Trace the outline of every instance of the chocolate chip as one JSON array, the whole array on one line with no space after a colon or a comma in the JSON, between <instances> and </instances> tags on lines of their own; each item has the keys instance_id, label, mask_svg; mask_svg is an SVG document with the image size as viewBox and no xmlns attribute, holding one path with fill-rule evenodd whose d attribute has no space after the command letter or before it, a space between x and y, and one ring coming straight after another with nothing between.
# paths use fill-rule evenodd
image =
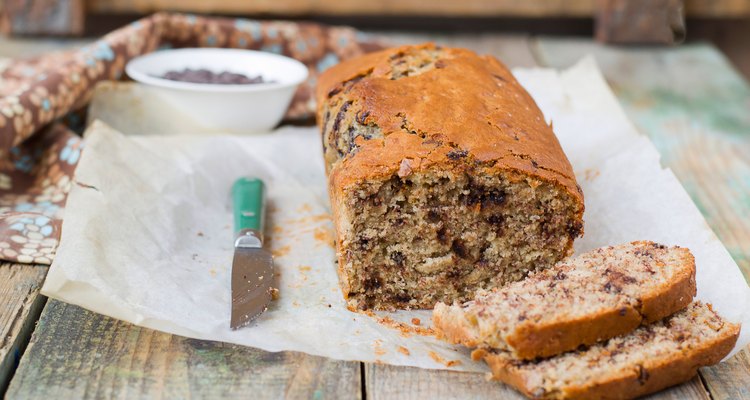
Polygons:
<instances>
[{"instance_id":1,"label":"chocolate chip","mask_svg":"<svg viewBox=\"0 0 750 400\"><path fill-rule=\"evenodd\" d=\"M338 132L341 123L345 116L348 109L351 105L353 101L347 101L342 105L337 114L334 120L334 123L332 129L334 132Z\"/></svg>"},{"instance_id":2,"label":"chocolate chip","mask_svg":"<svg viewBox=\"0 0 750 400\"><path fill-rule=\"evenodd\" d=\"M486 221L490 224L497 226L498 226L502 225L504 221L504 217L501 215L494 214L487 217Z\"/></svg>"},{"instance_id":3,"label":"chocolate chip","mask_svg":"<svg viewBox=\"0 0 750 400\"><path fill-rule=\"evenodd\" d=\"M451 245L451 249L458 257L463 258L467 258L469 254L463 242L458 239L457 239L453 241Z\"/></svg>"},{"instance_id":4,"label":"chocolate chip","mask_svg":"<svg viewBox=\"0 0 750 400\"><path fill-rule=\"evenodd\" d=\"M405 257L402 253L397 251L390 254L390 258L397 266L402 267L404 263Z\"/></svg>"},{"instance_id":5,"label":"chocolate chip","mask_svg":"<svg viewBox=\"0 0 750 400\"><path fill-rule=\"evenodd\" d=\"M621 316L625 316L627 312L627 309L624 307L619 310L619 315Z\"/></svg>"},{"instance_id":6,"label":"chocolate chip","mask_svg":"<svg viewBox=\"0 0 750 400\"><path fill-rule=\"evenodd\" d=\"M328 92L328 98L330 98L334 96L342 91L343 87L339 85L339 86L336 87Z\"/></svg>"},{"instance_id":7,"label":"chocolate chip","mask_svg":"<svg viewBox=\"0 0 750 400\"><path fill-rule=\"evenodd\" d=\"M398 293L392 296L392 298L397 302L404 303L408 303L412 300L412 296L406 293Z\"/></svg>"},{"instance_id":8,"label":"chocolate chip","mask_svg":"<svg viewBox=\"0 0 750 400\"><path fill-rule=\"evenodd\" d=\"M578 221L576 221L568 224L566 228L568 234L571 239L576 238L576 237L580 236L583 226L582 222Z\"/></svg>"},{"instance_id":9,"label":"chocolate chip","mask_svg":"<svg viewBox=\"0 0 750 400\"><path fill-rule=\"evenodd\" d=\"M275 83L275 81L269 81L264 79L261 75L249 77L247 75L225 71L219 73L215 73L206 69L199 69L195 70L187 68L181 71L168 71L160 78L176 81L207 84L234 85L258 84L267 83Z\"/></svg>"},{"instance_id":10,"label":"chocolate chip","mask_svg":"<svg viewBox=\"0 0 750 400\"><path fill-rule=\"evenodd\" d=\"M645 369L642 365L638 365L638 377L637 379L640 384L643 385L647 382L650 376L646 368Z\"/></svg>"},{"instance_id":11,"label":"chocolate chip","mask_svg":"<svg viewBox=\"0 0 750 400\"><path fill-rule=\"evenodd\" d=\"M370 111L360 111L362 112L357 112L356 118L357 122L363 125L365 124L365 122L366 118L370 115Z\"/></svg>"},{"instance_id":12,"label":"chocolate chip","mask_svg":"<svg viewBox=\"0 0 750 400\"><path fill-rule=\"evenodd\" d=\"M467 156L468 155L468 151L464 150L452 150L447 153L447 157L452 160L458 160Z\"/></svg>"},{"instance_id":13,"label":"chocolate chip","mask_svg":"<svg viewBox=\"0 0 750 400\"><path fill-rule=\"evenodd\" d=\"M448 240L448 238L447 231L445 227L441 227L437 232L436 235L437 239L443 244L447 244Z\"/></svg>"},{"instance_id":14,"label":"chocolate chip","mask_svg":"<svg viewBox=\"0 0 750 400\"><path fill-rule=\"evenodd\" d=\"M498 190L494 190L485 193L482 197L482 206L495 205L501 205L505 202L506 196L504 192Z\"/></svg>"},{"instance_id":15,"label":"chocolate chip","mask_svg":"<svg viewBox=\"0 0 750 400\"><path fill-rule=\"evenodd\" d=\"M368 276L370 277L365 278L363 284L365 291L369 291L380 288L382 286L382 282L380 278L378 277L372 276Z\"/></svg>"}]
</instances>

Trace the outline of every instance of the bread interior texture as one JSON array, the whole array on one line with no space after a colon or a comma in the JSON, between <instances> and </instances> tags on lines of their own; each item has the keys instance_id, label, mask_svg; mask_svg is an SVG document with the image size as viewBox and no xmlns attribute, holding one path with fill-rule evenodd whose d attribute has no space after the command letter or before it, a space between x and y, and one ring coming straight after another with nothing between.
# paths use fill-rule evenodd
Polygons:
<instances>
[{"instance_id":1,"label":"bread interior texture","mask_svg":"<svg viewBox=\"0 0 750 400\"><path fill-rule=\"evenodd\" d=\"M532 271L547 268L570 253L573 239L581 233L578 204L568 193L551 183L513 171L468 167L463 168L429 169L402 176L394 175L387 179L360 183L346 190L341 210L345 216L341 229L346 271L340 271L351 307L362 309L432 308L436 302L466 301L472 298L477 289L494 287L522 279Z\"/></svg>"}]
</instances>

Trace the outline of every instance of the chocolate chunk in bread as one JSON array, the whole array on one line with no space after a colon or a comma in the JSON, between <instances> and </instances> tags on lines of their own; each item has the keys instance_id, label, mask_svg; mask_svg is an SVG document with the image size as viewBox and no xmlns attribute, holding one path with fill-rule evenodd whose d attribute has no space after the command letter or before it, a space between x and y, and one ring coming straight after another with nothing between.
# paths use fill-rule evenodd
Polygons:
<instances>
[{"instance_id":1,"label":"chocolate chunk in bread","mask_svg":"<svg viewBox=\"0 0 750 400\"><path fill-rule=\"evenodd\" d=\"M462 49L443 48L429 44L396 48L370 54L336 65L320 76L316 95L335 227L340 283L351 308L364 309L431 308L438 302L466 301L479 289L489 289L525 278L529 272L546 269L570 254L574 239L583 233L583 200L571 167L550 126L531 97L498 60Z\"/></svg>"},{"instance_id":2,"label":"chocolate chunk in bread","mask_svg":"<svg viewBox=\"0 0 750 400\"><path fill-rule=\"evenodd\" d=\"M527 361L515 359L507 352L478 350L476 356L482 356L490 367L494 378L513 386L530 398L541 399L629 399L655 392L691 379L699 368L717 363L730 353L739 335L740 326L725 321L711 309L710 305L694 302L685 309L662 321L640 327L631 333L582 350L569 352L550 358Z\"/></svg>"},{"instance_id":3,"label":"chocolate chunk in bread","mask_svg":"<svg viewBox=\"0 0 750 400\"><path fill-rule=\"evenodd\" d=\"M664 246L653 242L640 241L627 244L600 248L560 262L553 267L533 274L524 280L493 291L481 291L475 299L464 304L446 305L439 302L433 312L434 326L439 335L449 341L472 347L484 347L505 350L515 358L530 359L555 355L630 332L640 325L657 321L687 307L696 293L694 258L688 249Z\"/></svg>"}]
</instances>

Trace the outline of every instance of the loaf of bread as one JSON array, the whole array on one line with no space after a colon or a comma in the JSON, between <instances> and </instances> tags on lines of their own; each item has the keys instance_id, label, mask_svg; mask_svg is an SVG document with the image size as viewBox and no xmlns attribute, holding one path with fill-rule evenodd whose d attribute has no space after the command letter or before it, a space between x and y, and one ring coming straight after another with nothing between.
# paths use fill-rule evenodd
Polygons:
<instances>
[{"instance_id":1,"label":"loaf of bread","mask_svg":"<svg viewBox=\"0 0 750 400\"><path fill-rule=\"evenodd\" d=\"M478 289L498 287L525 278L530 271L546 269L570 254L574 239L583 233L583 198L570 165L552 129L531 97L498 60L462 49L446 48L430 44L385 50L341 63L322 74L317 85L318 123L321 130L335 228L340 283L351 309L432 308L436 302L468 301Z\"/></svg>"},{"instance_id":2,"label":"loaf of bread","mask_svg":"<svg viewBox=\"0 0 750 400\"><path fill-rule=\"evenodd\" d=\"M476 358L484 358L490 367L494 378L513 386L530 398L539 399L629 399L651 393L687 381L695 375L698 368L718 363L732 350L739 335L740 326L723 320L709 306L695 301L682 311L662 321L649 325L645 325L626 335L617 337L583 350L570 352L550 358L527 361L515 359L508 352L500 351L476 350L472 356Z\"/></svg>"},{"instance_id":3,"label":"loaf of bread","mask_svg":"<svg viewBox=\"0 0 750 400\"><path fill-rule=\"evenodd\" d=\"M695 270L694 258L688 249L677 247L668 247L651 242L641 241L617 246L600 248L560 262L553 267L533 274L524 280L493 291L479 293L475 299L464 304L446 305L438 302L433 312L434 327L438 335L451 342L473 347L493 348L509 352L514 358L527 359L552 356L630 332L639 326L662 319L686 307L696 294Z\"/></svg>"}]
</instances>

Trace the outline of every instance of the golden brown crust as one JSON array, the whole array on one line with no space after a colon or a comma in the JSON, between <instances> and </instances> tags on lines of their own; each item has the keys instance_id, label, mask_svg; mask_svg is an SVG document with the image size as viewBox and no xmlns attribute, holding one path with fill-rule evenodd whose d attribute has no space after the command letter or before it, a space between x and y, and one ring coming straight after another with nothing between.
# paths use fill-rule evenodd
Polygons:
<instances>
[{"instance_id":1,"label":"golden brown crust","mask_svg":"<svg viewBox=\"0 0 750 400\"><path fill-rule=\"evenodd\" d=\"M641 299L641 308L630 306L576 320L565 320L552 324L540 326L531 321L521 326L507 339L516 356L523 359L531 359L551 356L575 349L581 345L588 345L629 332L641 325L660 320L681 310L691 303L696 293L695 270L694 258L687 248L676 248L683 266L673 281L666 283L653 292L645 294ZM652 246L653 242L642 241L631 243L637 246Z\"/></svg>"},{"instance_id":2,"label":"golden brown crust","mask_svg":"<svg viewBox=\"0 0 750 400\"><path fill-rule=\"evenodd\" d=\"M446 154L455 149L466 150L474 160L496 170L516 170L562 187L582 204L582 194L577 186L572 168L558 141L537 105L504 65L492 57L481 57L466 49L441 48L440 67L406 79L390 79L390 60L397 55L422 49L438 49L433 43L389 49L347 61L331 68L320 76L317 89L318 120L322 130L325 118L322 111L331 94L357 100L356 106L367 112L366 121L381 127L385 138L360 142L359 152L346 158L331 170L330 180L333 187L341 189L363 180L390 176L397 172L403 159L412 159L412 172L436 166L453 165ZM344 83L362 76L344 92L338 92ZM431 141L411 132L424 133Z\"/></svg>"},{"instance_id":3,"label":"golden brown crust","mask_svg":"<svg viewBox=\"0 0 750 400\"><path fill-rule=\"evenodd\" d=\"M551 388L541 388L534 382L540 382L539 371L525 371L515 365L513 361L506 356L488 352L480 353L492 370L493 379L499 380L514 387L529 398L550 399L629 399L655 392L686 381L695 375L698 368L718 363L730 352L739 336L740 325L725 322L722 333L717 337L703 342L685 352L672 352L666 355L649 357L643 364L634 364L630 367L610 370L609 376L592 379L581 385L572 384ZM629 349L635 351L639 349Z\"/></svg>"},{"instance_id":4,"label":"golden brown crust","mask_svg":"<svg viewBox=\"0 0 750 400\"><path fill-rule=\"evenodd\" d=\"M502 338L504 349L512 351L515 357L523 359L531 359L556 355L577 348L581 345L591 345L600 341L630 332L640 325L660 320L685 308L692 300L696 293L695 270L695 261L689 250L685 248L674 247L668 249L670 258L675 259L675 264L669 269L676 272L671 279L656 287L651 291L641 293L634 304L616 307L575 319L559 319L541 322L531 319L526 320L513 328L508 336ZM433 323L440 337L455 344L462 344L468 347L492 347L499 346L490 342L483 342L482 338L477 337L476 324L465 320L470 317L461 308L438 304L433 311ZM631 248L635 251L665 251L664 246L648 241L636 241L618 248ZM652 267L657 270L664 268L662 257L655 257ZM552 267L546 274L555 276L556 267ZM564 261L558 265L565 266L568 262Z\"/></svg>"}]
</instances>

